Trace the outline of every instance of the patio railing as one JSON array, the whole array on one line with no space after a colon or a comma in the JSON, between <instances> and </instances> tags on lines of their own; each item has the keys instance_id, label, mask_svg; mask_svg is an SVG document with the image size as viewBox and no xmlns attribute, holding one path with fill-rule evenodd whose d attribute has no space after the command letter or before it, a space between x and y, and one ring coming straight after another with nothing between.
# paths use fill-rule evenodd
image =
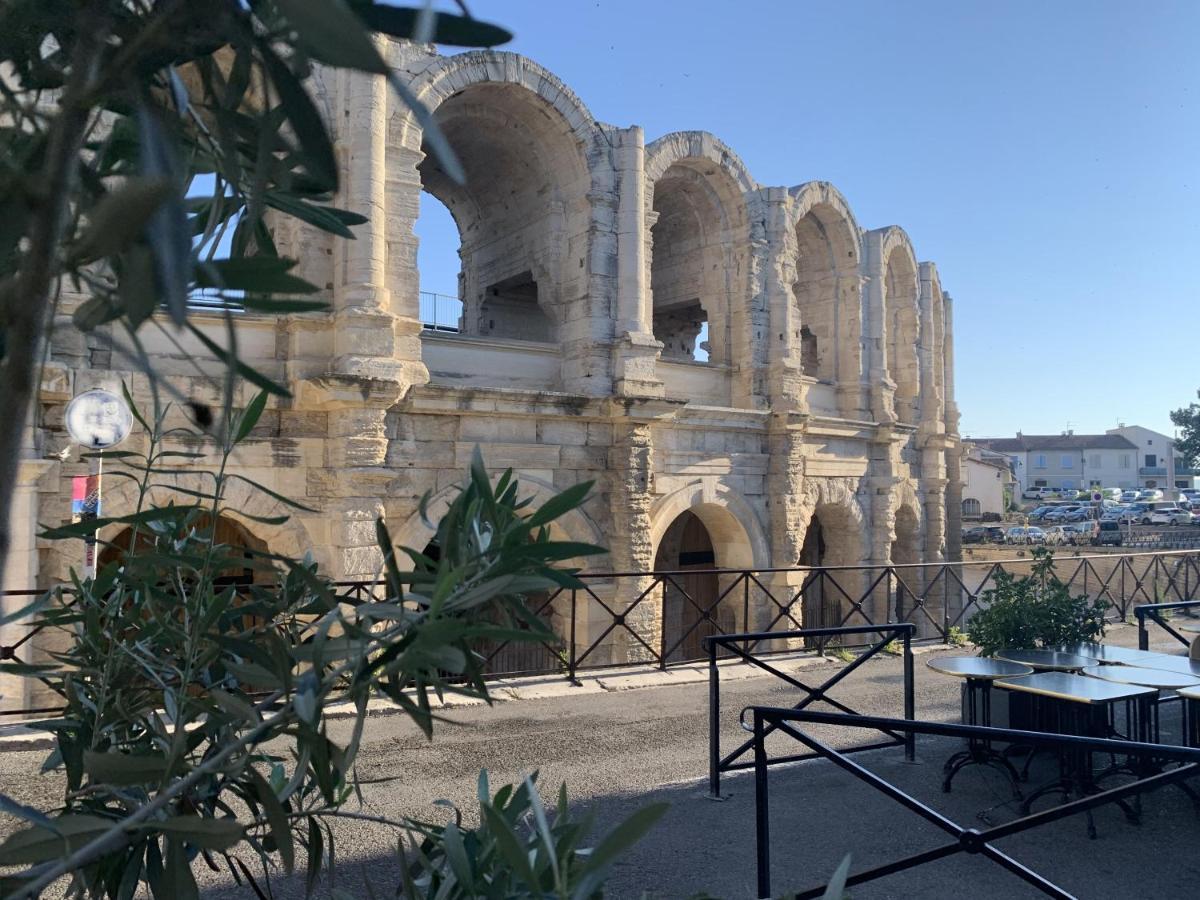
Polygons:
<instances>
[{"instance_id":1,"label":"patio railing","mask_svg":"<svg viewBox=\"0 0 1200 900\"><path fill-rule=\"evenodd\" d=\"M987 594L999 573L1028 574L1033 560L1026 558L901 565L689 570L581 574L582 587L531 596L527 606L556 636L543 641L497 643L479 648L490 677L558 675L575 682L583 671L624 666L666 666L707 660L706 638L747 633L847 628L870 629L903 622L914 625L913 641L945 641L968 629L971 617L987 603ZM1200 596L1200 549L1142 553L1097 553L1055 557L1055 572L1073 591L1106 602L1108 619L1123 622L1141 606L1185 604ZM0 630L0 660L36 654L36 631L11 622ZM369 581L346 581L333 585L341 594L382 599L383 585ZM41 592L28 590L3 593L3 611L9 613ZM808 649L821 650L826 640L867 643L863 634L846 634L808 643ZM756 658L780 651L760 648ZM721 654L730 655L730 645L720 645Z\"/></svg>"},{"instance_id":2,"label":"patio railing","mask_svg":"<svg viewBox=\"0 0 1200 900\"><path fill-rule=\"evenodd\" d=\"M1135 607L1134 612L1137 619L1139 649L1149 650L1149 623L1156 624L1185 646L1189 648L1194 638L1187 638L1170 624L1170 614L1177 611L1200 611L1200 600L1186 600L1188 601L1146 604Z\"/></svg>"}]
</instances>

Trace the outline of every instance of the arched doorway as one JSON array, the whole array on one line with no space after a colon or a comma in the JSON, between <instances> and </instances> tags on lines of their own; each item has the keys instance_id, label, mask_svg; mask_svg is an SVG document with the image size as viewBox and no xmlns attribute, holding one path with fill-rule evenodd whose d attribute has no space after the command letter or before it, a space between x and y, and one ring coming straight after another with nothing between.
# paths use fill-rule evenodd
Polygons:
<instances>
[{"instance_id":1,"label":"arched doorway","mask_svg":"<svg viewBox=\"0 0 1200 900\"><path fill-rule=\"evenodd\" d=\"M659 544L654 567L656 571L673 573L663 577L661 653L664 661L671 662L703 658L707 655L703 643L705 637L733 630L732 610L722 609L720 576L716 570L717 562L713 540L703 520L692 511L683 511L668 527Z\"/></svg>"},{"instance_id":2,"label":"arched doorway","mask_svg":"<svg viewBox=\"0 0 1200 900\"><path fill-rule=\"evenodd\" d=\"M818 505L809 521L797 565L813 568L805 575L801 589L802 622L805 628L837 627L843 625L867 624L855 611L855 603L860 602L864 587L862 569L854 568L863 565L863 541L859 522L847 506L834 503Z\"/></svg>"},{"instance_id":3,"label":"arched doorway","mask_svg":"<svg viewBox=\"0 0 1200 900\"><path fill-rule=\"evenodd\" d=\"M261 557L268 552L268 546L240 523L227 516L218 515L212 537L213 544L227 547L224 555L230 562L214 577L214 585L219 589L226 586L245 587L270 580L270 570L251 562L256 557ZM133 541L133 527L126 527L102 548L98 556L98 568L125 557ZM137 533L137 552L150 551L154 546L154 536L144 525ZM202 512L189 524L197 533L204 533L211 527L212 519L210 513ZM238 559L245 560L245 565L239 564Z\"/></svg>"},{"instance_id":4,"label":"arched doorway","mask_svg":"<svg viewBox=\"0 0 1200 900\"><path fill-rule=\"evenodd\" d=\"M894 585L894 615L897 621L906 621L912 612L915 599L924 595L923 571L916 565L921 562L920 541L920 523L918 515L910 505L904 504L897 509L895 523L895 536L890 551L890 558L895 567L893 579Z\"/></svg>"},{"instance_id":5,"label":"arched doorway","mask_svg":"<svg viewBox=\"0 0 1200 900\"><path fill-rule=\"evenodd\" d=\"M479 640L472 649L482 658L484 674L490 676L554 673L563 669L562 647L538 641L507 641ZM526 608L550 630L556 633L555 622L554 595L545 591L526 593L523 598ZM528 631L530 626L498 603L490 602L482 612L482 620L506 627ZM440 547L432 541L423 548L423 555L436 564L441 558Z\"/></svg>"}]
</instances>

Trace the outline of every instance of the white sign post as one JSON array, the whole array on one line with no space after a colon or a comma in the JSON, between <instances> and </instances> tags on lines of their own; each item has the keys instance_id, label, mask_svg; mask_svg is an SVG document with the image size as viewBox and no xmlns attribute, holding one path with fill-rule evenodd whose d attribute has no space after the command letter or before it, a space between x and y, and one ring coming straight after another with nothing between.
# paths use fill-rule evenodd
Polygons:
<instances>
[{"instance_id":1,"label":"white sign post","mask_svg":"<svg viewBox=\"0 0 1200 900\"><path fill-rule=\"evenodd\" d=\"M78 505L74 512L83 520L99 518L100 513L102 489L103 451L122 442L130 433L133 422L132 412L122 398L110 391L95 388L75 396L69 404L66 413L66 428L76 443L96 453L95 472L87 477L83 490L73 490L73 506ZM96 549L98 533L94 531L85 541L84 577L94 577L96 572Z\"/></svg>"}]
</instances>

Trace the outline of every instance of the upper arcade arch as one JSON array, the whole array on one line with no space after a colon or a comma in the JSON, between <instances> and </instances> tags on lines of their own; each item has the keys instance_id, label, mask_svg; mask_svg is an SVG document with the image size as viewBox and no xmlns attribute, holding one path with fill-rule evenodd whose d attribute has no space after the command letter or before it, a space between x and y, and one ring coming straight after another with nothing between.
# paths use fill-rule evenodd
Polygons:
<instances>
[{"instance_id":1,"label":"upper arcade arch","mask_svg":"<svg viewBox=\"0 0 1200 900\"><path fill-rule=\"evenodd\" d=\"M895 386L895 412L900 423L915 424L920 420L922 387L919 354L921 340L918 269L911 241L901 227L892 226L883 230L880 251L882 265L884 322L887 338L886 370Z\"/></svg>"},{"instance_id":2,"label":"upper arcade arch","mask_svg":"<svg viewBox=\"0 0 1200 900\"><path fill-rule=\"evenodd\" d=\"M810 182L791 189L788 210L788 223L792 238L791 301L795 308L794 315L788 317L792 325L791 342L800 348L802 369L805 375L827 384L857 385L862 379L862 319L860 277L860 230L845 198L828 182Z\"/></svg>"},{"instance_id":3,"label":"upper arcade arch","mask_svg":"<svg viewBox=\"0 0 1200 900\"><path fill-rule=\"evenodd\" d=\"M751 349L750 229L746 195L757 187L743 163L721 141L704 132L677 132L660 138L647 146L645 164L648 247L648 282L652 298L652 331L663 344L662 358L670 360L706 359L712 364L727 365L748 359ZM708 344L697 353L696 341L706 329Z\"/></svg>"}]
</instances>

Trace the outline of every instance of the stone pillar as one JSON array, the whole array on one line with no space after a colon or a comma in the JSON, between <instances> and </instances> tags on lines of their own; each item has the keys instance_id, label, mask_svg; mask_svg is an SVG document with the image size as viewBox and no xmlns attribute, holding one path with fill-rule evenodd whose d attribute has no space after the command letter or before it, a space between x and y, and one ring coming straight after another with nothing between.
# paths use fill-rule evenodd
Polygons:
<instances>
[{"instance_id":1,"label":"stone pillar","mask_svg":"<svg viewBox=\"0 0 1200 900\"><path fill-rule=\"evenodd\" d=\"M802 352L799 334L803 323L794 295L793 285L797 279L796 262L797 246L788 210L792 199L786 188L768 188L761 192L760 199L766 223L764 257L764 285L769 313L766 392L771 410L782 413L808 411L807 400L808 381L803 377Z\"/></svg>"},{"instance_id":2,"label":"stone pillar","mask_svg":"<svg viewBox=\"0 0 1200 900\"><path fill-rule=\"evenodd\" d=\"M864 347L864 372L870 388L870 406L873 419L881 423L897 422L895 411L895 382L889 377L886 350L887 336L885 274L882 253L882 235L878 232L868 232L865 237L863 259L863 272L865 292L863 331Z\"/></svg>"},{"instance_id":3,"label":"stone pillar","mask_svg":"<svg viewBox=\"0 0 1200 900\"><path fill-rule=\"evenodd\" d=\"M646 220L644 156L644 131L636 126L618 132L616 153L619 183L617 214L617 303L618 317L614 350L614 391L617 395L661 398L664 394L664 386L656 371L656 364L662 345L653 335L652 297L650 292L648 263L649 225Z\"/></svg>"},{"instance_id":4,"label":"stone pillar","mask_svg":"<svg viewBox=\"0 0 1200 900\"><path fill-rule=\"evenodd\" d=\"M651 426L648 421L619 416L613 419L613 440L608 459L611 511L615 538L610 549L613 569L618 572L648 573L653 571L655 550L651 536L653 449ZM656 589L653 594L642 599L629 614L627 625L657 652L662 645L662 589ZM627 576L617 580L615 593L610 604L615 611L622 612L651 586L652 578ZM613 662L643 660L649 657L646 649L619 627L611 634Z\"/></svg>"},{"instance_id":5,"label":"stone pillar","mask_svg":"<svg viewBox=\"0 0 1200 900\"><path fill-rule=\"evenodd\" d=\"M942 395L935 368L943 364L937 351L938 343L937 324L934 309L936 289L936 270L932 262L919 263L919 338L918 357L920 370L921 404L921 430L937 433L944 430Z\"/></svg>"},{"instance_id":6,"label":"stone pillar","mask_svg":"<svg viewBox=\"0 0 1200 900\"><path fill-rule=\"evenodd\" d=\"M805 504L804 487L806 460L804 452L807 416L775 412L769 422L769 457L766 484L771 558L768 563L772 567L790 569L800 564L800 557L811 513ZM806 574L793 569L762 576L775 602L764 598L752 608L747 630L764 630L781 612L779 606L791 605L790 616L804 627L803 605L798 595ZM772 630L796 630L797 624L785 618L773 626Z\"/></svg>"},{"instance_id":7,"label":"stone pillar","mask_svg":"<svg viewBox=\"0 0 1200 900\"><path fill-rule=\"evenodd\" d=\"M947 433L954 436L958 434L959 412L955 399L954 376L953 300L946 292L943 296L944 314L944 339L943 386L945 417L945 429Z\"/></svg>"}]
</instances>

